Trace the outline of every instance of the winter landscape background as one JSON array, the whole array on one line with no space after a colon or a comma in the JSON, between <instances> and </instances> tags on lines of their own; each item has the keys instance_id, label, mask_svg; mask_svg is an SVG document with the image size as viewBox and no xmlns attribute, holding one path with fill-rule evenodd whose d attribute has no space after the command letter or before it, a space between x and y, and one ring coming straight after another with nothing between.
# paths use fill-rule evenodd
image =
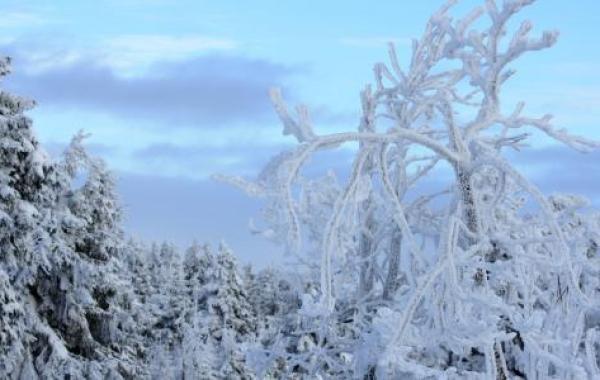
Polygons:
<instances>
[{"instance_id":1,"label":"winter landscape background","mask_svg":"<svg viewBox=\"0 0 600 380\"><path fill-rule=\"evenodd\" d=\"M234 2L204 3L129 0L86 3L5 2L1 5L0 52L12 58L2 60L0 191L0 378L72 378L362 378L580 379L600 377L600 213L599 52L595 2L565 3L526 0L443 3L311 4L267 2L243 10Z\"/></svg>"}]
</instances>

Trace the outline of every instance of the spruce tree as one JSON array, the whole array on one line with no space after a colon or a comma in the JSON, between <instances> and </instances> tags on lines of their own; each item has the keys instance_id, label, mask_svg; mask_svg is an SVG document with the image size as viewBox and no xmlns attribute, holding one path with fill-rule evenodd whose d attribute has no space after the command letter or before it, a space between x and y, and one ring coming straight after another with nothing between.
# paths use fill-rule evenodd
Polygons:
<instances>
[{"instance_id":1,"label":"spruce tree","mask_svg":"<svg viewBox=\"0 0 600 380\"><path fill-rule=\"evenodd\" d=\"M70 212L80 221L78 230L71 234L75 240L74 249L79 254L100 261L108 261L109 258L117 255L123 240L121 226L122 212L116 192L115 179L102 160L89 156L82 145L83 139L87 136L80 131L73 139L64 156L63 166L65 170L74 180L81 170L86 176L85 182L80 188L70 190L66 198Z\"/></svg>"},{"instance_id":2,"label":"spruce tree","mask_svg":"<svg viewBox=\"0 0 600 380\"><path fill-rule=\"evenodd\" d=\"M11 283L20 288L29 284L35 277L39 266L48 267L48 234L55 232L45 230L44 219L50 217L49 211L57 196L55 190L57 185L53 181L53 168L45 152L41 149L32 129L32 121L23 113L34 106L34 102L11 94L2 90L0 96L0 260L3 264ZM10 58L0 59L0 79L10 72Z\"/></svg>"},{"instance_id":3,"label":"spruce tree","mask_svg":"<svg viewBox=\"0 0 600 380\"><path fill-rule=\"evenodd\" d=\"M2 340L12 352L20 351L18 359L13 361L9 355L0 377L45 378L112 376L131 375L136 372L135 359L127 353L127 342L123 339L120 321L123 311L117 298L119 283L112 280L114 272L120 271L118 263L111 263L121 242L119 211L111 176L100 161L88 157L80 143L81 138L76 138L63 161L53 161L43 151L32 130L32 121L22 113L32 106L33 102L0 91L0 273L9 286L2 289L6 304L0 311ZM81 188L73 187L74 175L82 167L88 170L88 177ZM0 77L8 74L10 61L4 58L0 63Z\"/></svg>"},{"instance_id":4,"label":"spruce tree","mask_svg":"<svg viewBox=\"0 0 600 380\"><path fill-rule=\"evenodd\" d=\"M25 348L22 341L23 337L21 332L25 329L24 312L21 305L18 301L18 297L14 289L10 283L8 276L0 266L0 359L0 378L7 378L9 374L21 372L19 369L25 352Z\"/></svg>"},{"instance_id":5,"label":"spruce tree","mask_svg":"<svg viewBox=\"0 0 600 380\"><path fill-rule=\"evenodd\" d=\"M216 293L209 303L211 312L219 316L222 327L233 331L236 341L242 341L244 336L250 335L255 332L256 326L255 316L248 300L248 296L237 267L237 262L230 249L222 243L219 248L219 254L217 257L216 280L218 285Z\"/></svg>"}]
</instances>

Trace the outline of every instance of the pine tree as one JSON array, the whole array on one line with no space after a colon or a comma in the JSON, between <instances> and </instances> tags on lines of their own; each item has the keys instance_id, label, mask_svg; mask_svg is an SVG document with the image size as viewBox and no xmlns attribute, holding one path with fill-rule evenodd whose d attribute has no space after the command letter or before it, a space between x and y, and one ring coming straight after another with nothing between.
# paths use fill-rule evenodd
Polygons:
<instances>
[{"instance_id":1,"label":"pine tree","mask_svg":"<svg viewBox=\"0 0 600 380\"><path fill-rule=\"evenodd\" d=\"M281 295L279 291L279 280L277 274L273 268L267 268L260 271L256 276L252 275L247 275L245 284L247 289L249 302L257 316L257 318L262 327L268 329L273 324L275 319L279 317L283 310Z\"/></svg>"},{"instance_id":2,"label":"pine tree","mask_svg":"<svg viewBox=\"0 0 600 380\"><path fill-rule=\"evenodd\" d=\"M47 295L64 284L58 283L50 284L46 281L56 266L69 261L69 255L60 239L60 231L62 227L64 214L59 201L69 181L50 160L41 148L33 133L31 120L22 113L32 107L34 102L23 99L2 91L0 95L0 263L17 297L17 301L21 303L25 314L43 312L51 303L60 301ZM36 362L44 366L44 360L67 359L64 347L47 326L47 321L30 315L27 319L27 325L17 330L21 344L26 349L21 358L22 362L12 366L14 371L24 366L34 373L41 370L39 365L34 369L32 363L40 352L44 352L45 358ZM10 59L1 59L0 64L0 76L5 76L9 71Z\"/></svg>"},{"instance_id":3,"label":"pine tree","mask_svg":"<svg viewBox=\"0 0 600 380\"><path fill-rule=\"evenodd\" d=\"M254 333L256 326L255 316L252 311L245 288L237 267L237 262L230 249L222 243L219 247L219 253L216 260L217 264L215 278L217 285L216 293L209 302L210 311L218 316L222 327L234 331L235 339L240 342L244 336Z\"/></svg>"},{"instance_id":4,"label":"pine tree","mask_svg":"<svg viewBox=\"0 0 600 380\"><path fill-rule=\"evenodd\" d=\"M202 269L201 267L202 263L201 255L203 251L203 247L199 245L195 240L191 246L186 249L183 261L183 277L187 291L190 297L197 293L197 288L201 285L202 281L201 277Z\"/></svg>"},{"instance_id":5,"label":"pine tree","mask_svg":"<svg viewBox=\"0 0 600 380\"><path fill-rule=\"evenodd\" d=\"M119 271L118 265L109 262L121 240L119 210L110 173L106 170L101 162L89 158L79 143L76 159L59 162L50 160L40 147L33 133L31 121L22 113L34 103L0 91L0 272L6 275L21 308L13 308L9 298L0 318L4 321L22 323L16 331L23 351L19 363L13 362L8 376L27 373L26 377L91 377L120 372L124 374L136 372L132 356L121 354L127 351L127 344L123 339L116 316L123 312L116 298L119 282L112 281L114 273ZM83 165L91 163L88 179L80 189L73 190L74 173ZM8 71L9 59L0 60L0 75L4 76ZM117 371L116 356L121 358ZM15 348L6 337L7 346ZM19 318L19 309L26 318ZM86 243L90 248L81 249ZM109 365L97 365L102 361Z\"/></svg>"},{"instance_id":6,"label":"pine tree","mask_svg":"<svg viewBox=\"0 0 600 380\"><path fill-rule=\"evenodd\" d=\"M240 348L243 342L251 341L256 331L256 322L253 310L248 301L248 297L238 269L236 260L229 249L222 243L219 248L219 253L215 258L207 247L202 257L202 268L204 268L203 283L199 292L199 303L204 311L205 322L208 327L208 339L212 340L218 348L222 358L219 370L220 376L227 378L231 377L248 378L252 377L251 371L245 365L244 355Z\"/></svg>"},{"instance_id":7,"label":"pine tree","mask_svg":"<svg viewBox=\"0 0 600 380\"><path fill-rule=\"evenodd\" d=\"M210 336L202 313L195 313L191 322L186 325L182 346L183 356L183 366L182 371L184 380L197 380L218 378L218 373L216 369L219 360L213 340Z\"/></svg>"},{"instance_id":8,"label":"pine tree","mask_svg":"<svg viewBox=\"0 0 600 380\"><path fill-rule=\"evenodd\" d=\"M80 131L73 139L64 156L63 168L75 181L77 174L83 171L86 176L85 182L80 188L69 191L66 198L69 209L73 216L78 219L79 228L70 234L75 238L74 249L77 253L95 260L106 261L111 257L117 256L123 238L121 228L122 213L116 192L115 179L102 160L89 156L82 145L83 139L88 137Z\"/></svg>"},{"instance_id":9,"label":"pine tree","mask_svg":"<svg viewBox=\"0 0 600 380\"><path fill-rule=\"evenodd\" d=\"M34 102L0 90L0 260L3 264L11 283L18 287L31 283L36 274L38 267L43 266L48 269L47 244L52 230L46 230L45 219L49 219L52 207L58 195L56 189L59 184L54 183L53 168L45 152L41 149L32 129L32 121L22 113L33 107ZM0 59L0 79L10 72L10 58Z\"/></svg>"},{"instance_id":10,"label":"pine tree","mask_svg":"<svg viewBox=\"0 0 600 380\"><path fill-rule=\"evenodd\" d=\"M25 328L24 312L13 287L10 283L8 276L0 265L0 359L0 378L8 378L10 374L19 373L21 372L22 359L25 354L25 350L22 333Z\"/></svg>"},{"instance_id":11,"label":"pine tree","mask_svg":"<svg viewBox=\"0 0 600 380\"><path fill-rule=\"evenodd\" d=\"M200 255L202 252L202 247L195 240L186 250L184 256L183 262L184 266L184 279L189 282L200 269L199 267L200 263Z\"/></svg>"},{"instance_id":12,"label":"pine tree","mask_svg":"<svg viewBox=\"0 0 600 380\"><path fill-rule=\"evenodd\" d=\"M149 296L147 300L147 310L152 321L151 326L147 332L153 340L159 342L167 349L173 349L181 339L185 303L182 298L185 292L183 285L180 257L173 245L163 242L160 246L153 243L147 257L149 261L148 269L150 278L149 285Z\"/></svg>"}]
</instances>

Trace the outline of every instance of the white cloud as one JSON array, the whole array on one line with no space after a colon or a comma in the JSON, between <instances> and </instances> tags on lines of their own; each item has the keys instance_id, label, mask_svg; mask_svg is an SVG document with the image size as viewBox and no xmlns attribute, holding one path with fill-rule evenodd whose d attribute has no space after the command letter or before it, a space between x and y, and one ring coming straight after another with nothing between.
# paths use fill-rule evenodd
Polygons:
<instances>
[{"instance_id":1,"label":"white cloud","mask_svg":"<svg viewBox=\"0 0 600 380\"><path fill-rule=\"evenodd\" d=\"M45 17L40 14L31 12L19 11L9 11L7 12L3 12L2 16L0 19L0 27L5 29L25 27L30 28L34 26L38 26L47 24L51 21L46 17Z\"/></svg>"},{"instance_id":2,"label":"white cloud","mask_svg":"<svg viewBox=\"0 0 600 380\"><path fill-rule=\"evenodd\" d=\"M395 44L404 46L412 44L412 39L407 37L402 37L370 36L368 37L343 37L338 41L343 45L352 47L369 48L379 48L384 47L391 42Z\"/></svg>"},{"instance_id":3,"label":"white cloud","mask_svg":"<svg viewBox=\"0 0 600 380\"><path fill-rule=\"evenodd\" d=\"M231 39L210 37L198 35L177 36L163 35L122 35L88 42L85 46L81 44L69 47L64 39L36 41L26 40L19 41L13 38L0 39L0 44L15 47L17 53L26 52L26 54L19 54L20 64L20 70L34 74L53 69L65 67L81 61L91 62L112 68L116 74L123 76L133 76L141 74L154 63L159 62L179 61L202 55L207 52L231 50L237 48L237 43Z\"/></svg>"},{"instance_id":4,"label":"white cloud","mask_svg":"<svg viewBox=\"0 0 600 380\"><path fill-rule=\"evenodd\" d=\"M125 70L158 61L171 60L177 60L202 53L207 51L222 50L232 50L237 46L236 42L230 39L209 37L196 35L180 36L156 35L123 35L104 40L101 44L104 51L105 63L111 66Z\"/></svg>"},{"instance_id":5,"label":"white cloud","mask_svg":"<svg viewBox=\"0 0 600 380\"><path fill-rule=\"evenodd\" d=\"M19 67L19 70L32 74L38 73L57 68L64 67L86 58L85 54L79 51L52 47L45 49L27 49L28 56L21 57L23 65Z\"/></svg>"}]
</instances>

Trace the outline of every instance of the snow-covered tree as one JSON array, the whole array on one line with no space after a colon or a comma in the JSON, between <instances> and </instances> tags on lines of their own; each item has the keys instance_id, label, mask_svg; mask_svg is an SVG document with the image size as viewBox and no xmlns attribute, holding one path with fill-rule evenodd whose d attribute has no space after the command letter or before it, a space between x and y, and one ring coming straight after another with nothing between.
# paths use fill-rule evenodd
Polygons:
<instances>
[{"instance_id":1,"label":"snow-covered tree","mask_svg":"<svg viewBox=\"0 0 600 380\"><path fill-rule=\"evenodd\" d=\"M241 344L252 340L256 330L256 322L253 310L248 301L248 297L237 266L237 261L227 246L221 244L217 255L214 257L207 246L202 257L204 272L198 301L205 314L204 324L208 325L208 334L207 341L215 345L220 355L219 364L216 368L223 377L252 378L252 373L246 366Z\"/></svg>"},{"instance_id":2,"label":"snow-covered tree","mask_svg":"<svg viewBox=\"0 0 600 380\"><path fill-rule=\"evenodd\" d=\"M8 276L0 266L0 356L2 360L0 363L0 376L5 378L12 374L21 372L22 359L26 352L24 346L22 331L25 329L24 312L22 306L18 301L19 299L14 289L10 283Z\"/></svg>"},{"instance_id":3,"label":"snow-covered tree","mask_svg":"<svg viewBox=\"0 0 600 380\"><path fill-rule=\"evenodd\" d=\"M81 189L73 190L74 171L82 161L76 160L53 161L41 148L33 133L31 120L22 113L34 103L1 91L0 145L0 205L2 222L0 228L0 271L10 285L3 290L7 305L1 311L3 339L10 350L20 350L18 360L10 353L6 354L7 365L2 368L2 377L33 379L37 378L88 377L107 376L115 378L134 375L137 371L135 355L131 354L121 324L123 308L116 296L120 284L112 278L119 265L108 260L117 252L103 249L118 246L121 239L118 206L114 200L114 190L109 174L98 160ZM9 59L0 61L0 72L2 76L8 73ZM79 191L87 193L74 207L74 194ZM96 244L92 249L81 249L81 242ZM80 157L87 157L82 147L78 146Z\"/></svg>"},{"instance_id":4,"label":"snow-covered tree","mask_svg":"<svg viewBox=\"0 0 600 380\"><path fill-rule=\"evenodd\" d=\"M412 57L406 70L402 69L393 44L389 50L390 64L375 65L375 85L361 92L362 114L356 130L320 135L313 127L307 108L300 105L292 116L277 90L270 93L286 134L298 140L298 147L274 157L254 183L235 177L220 177L254 195L266 197L268 231L286 244L288 251L300 255L318 225L320 288L320 300L303 299L314 319L310 324L321 328L305 339L304 350L313 353L307 360L315 360L310 376L335 376L337 368L344 372L344 358L371 358L371 362L354 368L358 377L376 373L383 378L461 377L494 378L581 378L597 376L596 360L598 289L588 282L598 270L597 243L591 231L572 233L574 220L591 220L584 214L570 214L553 209L553 201L519 173L505 158L506 149L524 147L534 131L583 152L599 148L600 144L553 127L550 116L535 117L524 115L524 103L501 103L501 90L515 72L510 66L524 54L553 46L559 33L545 31L539 39L530 36L532 24L526 21L509 33L511 18L534 0L504 0L500 6L493 0L486 0L485 5L456 20L449 14L454 1L450 1L431 17L421 38L413 42ZM329 185L315 191L301 175L301 169L316 152L355 142L355 156L348 181L333 193ZM319 194L311 199L324 199L337 192L326 223L318 223L321 210L306 213L303 200L307 191ZM431 173L452 172L452 181L430 192L422 184ZM357 328L358 339L342 327L345 319Z\"/></svg>"},{"instance_id":5,"label":"snow-covered tree","mask_svg":"<svg viewBox=\"0 0 600 380\"><path fill-rule=\"evenodd\" d=\"M203 247L195 241L186 249L183 260L184 279L186 282L186 286L190 287L190 291L193 289L191 289L197 282L197 285L201 285L203 281L200 274L203 269L202 266L202 260L201 255L203 251Z\"/></svg>"},{"instance_id":6,"label":"snow-covered tree","mask_svg":"<svg viewBox=\"0 0 600 380\"><path fill-rule=\"evenodd\" d=\"M255 331L256 322L252 308L249 303L247 293L244 285L237 265L237 261L228 247L223 242L219 247L219 253L216 258L217 265L215 277L217 287L215 296L209 301L209 306L212 312L219 316L222 326L233 331L236 340L241 340L243 336L250 335Z\"/></svg>"},{"instance_id":7,"label":"snow-covered tree","mask_svg":"<svg viewBox=\"0 0 600 380\"><path fill-rule=\"evenodd\" d=\"M245 281L248 294L248 298L250 303L254 309L259 321L265 323L268 319L278 315L282 312L281 298L279 292L279 280L276 271L272 268L266 268L257 273L257 275Z\"/></svg>"},{"instance_id":8,"label":"snow-covered tree","mask_svg":"<svg viewBox=\"0 0 600 380\"><path fill-rule=\"evenodd\" d=\"M44 219L50 217L52 203L56 201L57 194L52 173L53 168L46 153L41 149L32 129L32 122L23 112L33 107L34 102L11 94L1 90L0 95L0 207L0 258L11 281L17 288L29 283L40 265L48 266L47 253L42 245L47 244L49 231L45 231ZM10 73L10 58L0 59L0 78Z\"/></svg>"},{"instance_id":9,"label":"snow-covered tree","mask_svg":"<svg viewBox=\"0 0 600 380\"><path fill-rule=\"evenodd\" d=\"M183 379L188 380L198 380L212 378L220 378L216 367L220 361L215 344L209 333L208 328L204 323L202 313L196 313L193 317L192 321L186 325L182 347L182 351L183 360L182 367Z\"/></svg>"},{"instance_id":10,"label":"snow-covered tree","mask_svg":"<svg viewBox=\"0 0 600 380\"><path fill-rule=\"evenodd\" d=\"M102 160L89 156L82 144L86 135L80 132L73 139L64 156L63 168L75 181L77 174L85 174L85 181L81 187L71 190L67 197L68 206L74 217L78 219L80 228L70 234L76 236L75 249L78 253L96 260L107 261L109 257L117 255L119 245L122 241L121 220L121 210L116 193L114 177Z\"/></svg>"}]
</instances>

